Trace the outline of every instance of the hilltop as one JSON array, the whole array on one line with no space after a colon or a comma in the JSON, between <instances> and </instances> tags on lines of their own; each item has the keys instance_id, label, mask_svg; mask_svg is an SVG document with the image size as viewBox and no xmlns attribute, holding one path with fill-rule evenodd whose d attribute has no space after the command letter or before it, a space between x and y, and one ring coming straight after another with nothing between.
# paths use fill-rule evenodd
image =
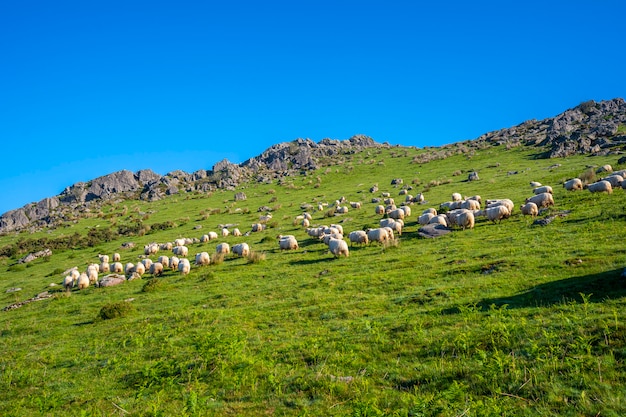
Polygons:
<instances>
[{"instance_id":1,"label":"hilltop","mask_svg":"<svg viewBox=\"0 0 626 417\"><path fill-rule=\"evenodd\" d=\"M234 164L226 160L216 163L211 170L200 170L190 173L178 170L162 176L150 170L141 170L134 173L124 170L112 173L87 182L80 182L68 187L60 194L3 214L0 218L0 234L27 229L33 231L46 227L55 227L82 212L96 209L101 202L130 200L157 201L169 195L193 192L209 193L219 189L233 190L241 183L251 181L264 183L337 163L339 157L368 149L391 148L390 143L381 144L364 135L358 135L346 140L324 139L317 143L309 139L299 139L274 145L259 155L251 158L240 164ZM626 104L622 97L602 102L587 101L552 118L541 120L530 120L513 127L487 133L475 139L434 148L428 148L416 158L415 162L422 163L493 146L515 147L520 146L540 148L540 158L561 158L577 154L595 155L621 154L626 148Z\"/></svg>"}]
</instances>

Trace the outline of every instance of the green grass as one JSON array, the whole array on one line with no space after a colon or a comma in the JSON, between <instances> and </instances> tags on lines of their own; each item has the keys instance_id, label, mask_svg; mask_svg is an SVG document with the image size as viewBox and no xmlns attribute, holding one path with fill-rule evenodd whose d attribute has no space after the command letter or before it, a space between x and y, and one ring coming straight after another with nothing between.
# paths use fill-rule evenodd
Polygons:
<instances>
[{"instance_id":1,"label":"green grass","mask_svg":"<svg viewBox=\"0 0 626 417\"><path fill-rule=\"evenodd\" d=\"M559 183L587 171L587 165L615 164L615 156L589 158L580 156L557 160L536 159L537 149L496 147L422 164L411 163L423 150L396 148L341 156L341 164L271 184L248 183L232 191L172 196L154 203L135 201L106 205L88 218L51 230L0 237L0 247L18 244L20 240L87 236L90 230L140 224L146 234L55 250L49 259L16 266L22 253L0 259L1 302L7 306L46 290L55 291L55 297L0 313L0 338L3 348L0 369L0 414L8 416L53 415L81 416L334 415L365 416L525 416L597 415L616 416L626 415L626 285L620 275L626 263L623 239L626 228L626 196L621 189L610 195L594 195L586 191L567 193ZM120 286L64 292L48 285L63 280L59 272L76 265L83 269L101 253L121 252L123 261L136 263L146 243L171 241L178 237L198 237L221 224L234 223L245 233L258 219L261 205L275 208L270 229L244 237L228 237L189 247L190 260L199 251L214 253L217 242L247 242L258 257L256 261L226 255L220 264L194 268L186 278L168 269L162 277L129 281ZM427 205L416 205L397 246L351 247L350 257L336 259L292 221L305 203L314 205L312 225L341 222L346 232L378 224L369 188L375 184L401 202L400 189L389 185L393 178L403 178L412 195L425 190ZM473 230L457 231L437 240L418 239L416 217L424 209L448 200L453 192L490 198L512 198L517 214L497 225L481 219ZM554 186L556 210L573 210L544 228L519 215L519 206L531 193L530 180ZM363 209L330 218L317 209L317 202L333 202L342 196L363 203ZM300 250L280 252L275 237L280 234L294 234L300 242ZM102 310L107 310L126 313L103 321ZM466 182L468 173L477 170L481 181ZM245 191L248 200L234 202L236 191ZM127 240L137 243L134 249L120 249ZM15 286L22 291L4 293Z\"/></svg>"}]
</instances>

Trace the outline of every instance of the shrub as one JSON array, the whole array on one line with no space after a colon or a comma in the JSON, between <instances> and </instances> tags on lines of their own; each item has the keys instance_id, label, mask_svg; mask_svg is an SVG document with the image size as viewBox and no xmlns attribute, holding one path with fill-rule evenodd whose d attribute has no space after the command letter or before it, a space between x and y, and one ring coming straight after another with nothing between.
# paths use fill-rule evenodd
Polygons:
<instances>
[{"instance_id":1,"label":"shrub","mask_svg":"<svg viewBox=\"0 0 626 417\"><path fill-rule=\"evenodd\" d=\"M248 259L248 263L255 263L253 264L259 263L266 260L266 256L265 252L257 252L253 251L251 252L250 252L247 258Z\"/></svg>"},{"instance_id":2,"label":"shrub","mask_svg":"<svg viewBox=\"0 0 626 417\"><path fill-rule=\"evenodd\" d=\"M153 292L158 290L163 287L164 283L164 281L156 278L154 278L147 281L142 288L142 292Z\"/></svg>"},{"instance_id":3,"label":"shrub","mask_svg":"<svg viewBox=\"0 0 626 417\"><path fill-rule=\"evenodd\" d=\"M589 184L595 182L596 178L596 174L593 168L589 168L579 176L579 177L583 183L584 184Z\"/></svg>"},{"instance_id":4,"label":"shrub","mask_svg":"<svg viewBox=\"0 0 626 417\"><path fill-rule=\"evenodd\" d=\"M216 252L211 258L211 264L214 265L218 265L223 263L225 257L224 253L218 253Z\"/></svg>"},{"instance_id":5,"label":"shrub","mask_svg":"<svg viewBox=\"0 0 626 417\"><path fill-rule=\"evenodd\" d=\"M99 317L104 320L110 319L127 316L129 314L134 311L134 307L128 302L122 301L120 302L110 303L103 306L99 313Z\"/></svg>"}]
</instances>

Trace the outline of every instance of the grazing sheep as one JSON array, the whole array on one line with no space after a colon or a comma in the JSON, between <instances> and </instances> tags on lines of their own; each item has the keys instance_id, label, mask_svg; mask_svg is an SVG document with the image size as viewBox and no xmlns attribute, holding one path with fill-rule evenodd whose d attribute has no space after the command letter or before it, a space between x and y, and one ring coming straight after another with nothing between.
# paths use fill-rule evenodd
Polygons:
<instances>
[{"instance_id":1,"label":"grazing sheep","mask_svg":"<svg viewBox=\"0 0 626 417\"><path fill-rule=\"evenodd\" d=\"M378 228L376 229L369 229L367 232L367 237L370 242L377 242L382 244L386 242L388 239L388 232L383 228Z\"/></svg>"},{"instance_id":2,"label":"grazing sheep","mask_svg":"<svg viewBox=\"0 0 626 417\"><path fill-rule=\"evenodd\" d=\"M448 227L448 220L446 216L444 215L441 214L434 216L429 220L428 224L440 224L446 227Z\"/></svg>"},{"instance_id":3,"label":"grazing sheep","mask_svg":"<svg viewBox=\"0 0 626 417\"><path fill-rule=\"evenodd\" d=\"M409 192L405 189L401 189L399 193L400 196L405 195Z\"/></svg>"},{"instance_id":4,"label":"grazing sheep","mask_svg":"<svg viewBox=\"0 0 626 417\"><path fill-rule=\"evenodd\" d=\"M209 241L209 237L208 234L205 234L201 236L200 241L202 243L207 243Z\"/></svg>"},{"instance_id":5,"label":"grazing sheep","mask_svg":"<svg viewBox=\"0 0 626 417\"><path fill-rule=\"evenodd\" d=\"M503 205L496 205L491 207L487 207L484 211L485 216L491 221L495 223L495 222L499 222L503 219L510 217L511 213L507 206Z\"/></svg>"},{"instance_id":6,"label":"grazing sheep","mask_svg":"<svg viewBox=\"0 0 626 417\"><path fill-rule=\"evenodd\" d=\"M465 200L472 200L476 201L480 204L482 203L482 199L480 195L473 195L475 196L466 197Z\"/></svg>"},{"instance_id":7,"label":"grazing sheep","mask_svg":"<svg viewBox=\"0 0 626 417\"><path fill-rule=\"evenodd\" d=\"M531 181L530 184L530 186L534 188L539 187L540 187L543 185L539 182L535 181Z\"/></svg>"},{"instance_id":8,"label":"grazing sheep","mask_svg":"<svg viewBox=\"0 0 626 417\"><path fill-rule=\"evenodd\" d=\"M310 225L310 221L308 219L304 218L303 218L301 222L301 225L306 228L308 228Z\"/></svg>"},{"instance_id":9,"label":"grazing sheep","mask_svg":"<svg viewBox=\"0 0 626 417\"><path fill-rule=\"evenodd\" d=\"M495 199L493 200L486 200L486 206L487 208L499 206L505 206L508 210L510 215L513 211L515 206L511 199Z\"/></svg>"},{"instance_id":10,"label":"grazing sheep","mask_svg":"<svg viewBox=\"0 0 626 417\"><path fill-rule=\"evenodd\" d=\"M123 266L121 262L114 262L112 266L111 267L111 271L115 273L121 274L124 270Z\"/></svg>"},{"instance_id":11,"label":"grazing sheep","mask_svg":"<svg viewBox=\"0 0 626 417\"><path fill-rule=\"evenodd\" d=\"M452 194L452 201L454 202L461 201L462 199L462 195L460 193L456 193L456 192Z\"/></svg>"},{"instance_id":12,"label":"grazing sheep","mask_svg":"<svg viewBox=\"0 0 626 417\"><path fill-rule=\"evenodd\" d=\"M377 205L375 209L375 212L377 215L381 215L385 214L385 207L382 205Z\"/></svg>"},{"instance_id":13,"label":"grazing sheep","mask_svg":"<svg viewBox=\"0 0 626 417\"><path fill-rule=\"evenodd\" d=\"M381 196L384 198L390 198L391 196L392 195L388 192L385 192L381 193Z\"/></svg>"},{"instance_id":14,"label":"grazing sheep","mask_svg":"<svg viewBox=\"0 0 626 417\"><path fill-rule=\"evenodd\" d=\"M153 243L144 246L144 254L147 256L154 255L158 252L159 248L159 245L155 243Z\"/></svg>"},{"instance_id":15,"label":"grazing sheep","mask_svg":"<svg viewBox=\"0 0 626 417\"><path fill-rule=\"evenodd\" d=\"M71 275L67 275L64 279L63 283L63 287L64 287L66 291L70 291L73 286L74 286L75 282L75 281Z\"/></svg>"},{"instance_id":16,"label":"grazing sheep","mask_svg":"<svg viewBox=\"0 0 626 417\"><path fill-rule=\"evenodd\" d=\"M473 212L469 210L465 210L456 215L456 224L461 227L464 231L467 228L473 229L475 222L475 218Z\"/></svg>"},{"instance_id":17,"label":"grazing sheep","mask_svg":"<svg viewBox=\"0 0 626 417\"><path fill-rule=\"evenodd\" d=\"M142 263L140 262L135 265L134 272L140 276L142 276L146 271L145 265Z\"/></svg>"},{"instance_id":18,"label":"grazing sheep","mask_svg":"<svg viewBox=\"0 0 626 417\"><path fill-rule=\"evenodd\" d=\"M312 221L312 217L310 213L306 212L303 212L302 216L304 217L302 218L309 220L307 221Z\"/></svg>"},{"instance_id":19,"label":"grazing sheep","mask_svg":"<svg viewBox=\"0 0 626 417\"><path fill-rule=\"evenodd\" d=\"M258 223L254 223L256 224L252 224L251 230L253 231L251 232L259 232L265 230L266 226L264 224Z\"/></svg>"},{"instance_id":20,"label":"grazing sheep","mask_svg":"<svg viewBox=\"0 0 626 417\"><path fill-rule=\"evenodd\" d=\"M343 226L339 224L331 224L330 227L330 232L333 233L337 232L338 233L343 235L344 233Z\"/></svg>"},{"instance_id":21,"label":"grazing sheep","mask_svg":"<svg viewBox=\"0 0 626 417\"><path fill-rule=\"evenodd\" d=\"M607 164L600 167L596 170L596 173L611 172L613 172L612 166L608 164Z\"/></svg>"},{"instance_id":22,"label":"grazing sheep","mask_svg":"<svg viewBox=\"0 0 626 417\"><path fill-rule=\"evenodd\" d=\"M533 217L537 216L538 214L538 207L536 204L532 202L528 202L520 207L521 211L523 215L529 215Z\"/></svg>"},{"instance_id":23,"label":"grazing sheep","mask_svg":"<svg viewBox=\"0 0 626 417\"><path fill-rule=\"evenodd\" d=\"M185 258L181 259L178 265L178 270L182 275L186 275L189 274L191 268L189 260Z\"/></svg>"},{"instance_id":24,"label":"grazing sheep","mask_svg":"<svg viewBox=\"0 0 626 417\"><path fill-rule=\"evenodd\" d=\"M424 197L423 193L418 193L413 199L412 201L416 203L423 203L424 201Z\"/></svg>"},{"instance_id":25,"label":"grazing sheep","mask_svg":"<svg viewBox=\"0 0 626 417\"><path fill-rule=\"evenodd\" d=\"M208 253L206 252L202 252L195 255L195 263L197 266L204 265L209 265L210 263L210 258ZM180 263L178 265L180 268Z\"/></svg>"},{"instance_id":26,"label":"grazing sheep","mask_svg":"<svg viewBox=\"0 0 626 417\"><path fill-rule=\"evenodd\" d=\"M534 196L526 199L525 203L531 202L536 204L539 208L543 208L551 206L554 206L554 200L552 194L545 192L547 193L541 193Z\"/></svg>"},{"instance_id":27,"label":"grazing sheep","mask_svg":"<svg viewBox=\"0 0 626 417\"><path fill-rule=\"evenodd\" d=\"M163 255L158 258L158 262L165 266L169 264L169 257L164 255Z\"/></svg>"},{"instance_id":28,"label":"grazing sheep","mask_svg":"<svg viewBox=\"0 0 626 417\"><path fill-rule=\"evenodd\" d=\"M424 225L428 224L433 217L435 217L435 215L434 214L430 212L427 212L418 217L418 222L420 225Z\"/></svg>"},{"instance_id":29,"label":"grazing sheep","mask_svg":"<svg viewBox=\"0 0 626 417\"><path fill-rule=\"evenodd\" d=\"M466 200L461 202L461 207L459 208L470 210L480 210L480 203L476 200L468 199Z\"/></svg>"},{"instance_id":30,"label":"grazing sheep","mask_svg":"<svg viewBox=\"0 0 626 417\"><path fill-rule=\"evenodd\" d=\"M75 282L79 278L80 274L77 267L73 267L69 272L69 274Z\"/></svg>"},{"instance_id":31,"label":"grazing sheep","mask_svg":"<svg viewBox=\"0 0 626 417\"><path fill-rule=\"evenodd\" d=\"M359 202L350 202L350 206L354 209L361 209L361 203Z\"/></svg>"},{"instance_id":32,"label":"grazing sheep","mask_svg":"<svg viewBox=\"0 0 626 417\"><path fill-rule=\"evenodd\" d=\"M230 233L228 229L226 228L222 228L222 229L221 233L222 237L227 237Z\"/></svg>"},{"instance_id":33,"label":"grazing sheep","mask_svg":"<svg viewBox=\"0 0 626 417\"><path fill-rule=\"evenodd\" d=\"M110 264L108 263L102 262L99 266L99 272L102 273L106 273L110 271Z\"/></svg>"},{"instance_id":34,"label":"grazing sheep","mask_svg":"<svg viewBox=\"0 0 626 417\"><path fill-rule=\"evenodd\" d=\"M610 182L603 180L596 182L588 185L587 188L590 192L594 193L601 192L607 192L608 194L612 194L612 187Z\"/></svg>"},{"instance_id":35,"label":"grazing sheep","mask_svg":"<svg viewBox=\"0 0 626 417\"><path fill-rule=\"evenodd\" d=\"M340 206L336 208L335 212L338 214L344 214L348 213L349 210L347 206Z\"/></svg>"},{"instance_id":36,"label":"grazing sheep","mask_svg":"<svg viewBox=\"0 0 626 417\"><path fill-rule=\"evenodd\" d=\"M380 227L388 227L390 228L401 236L402 233L402 229L404 225L403 221L400 219L396 220L389 218L385 218L387 219L381 219L379 223Z\"/></svg>"},{"instance_id":37,"label":"grazing sheep","mask_svg":"<svg viewBox=\"0 0 626 417\"><path fill-rule=\"evenodd\" d=\"M113 256L113 262L119 262L121 261L121 257L119 253L114 253Z\"/></svg>"},{"instance_id":38,"label":"grazing sheep","mask_svg":"<svg viewBox=\"0 0 626 417\"><path fill-rule=\"evenodd\" d=\"M232 248L232 252L237 255L243 257L245 257L249 256L250 252L249 245L246 243L241 243L234 245Z\"/></svg>"},{"instance_id":39,"label":"grazing sheep","mask_svg":"<svg viewBox=\"0 0 626 417\"><path fill-rule=\"evenodd\" d=\"M533 192L535 195L543 193L548 193L553 194L553 190L551 186L541 186L536 188L535 189L534 187Z\"/></svg>"},{"instance_id":40,"label":"grazing sheep","mask_svg":"<svg viewBox=\"0 0 626 417\"><path fill-rule=\"evenodd\" d=\"M611 184L612 188L616 188L620 187L624 180L625 179L621 176L617 174L613 174L601 180L607 181Z\"/></svg>"},{"instance_id":41,"label":"grazing sheep","mask_svg":"<svg viewBox=\"0 0 626 417\"><path fill-rule=\"evenodd\" d=\"M146 270L149 270L153 262L150 258L146 258L141 261L141 262L144 266Z\"/></svg>"},{"instance_id":42,"label":"grazing sheep","mask_svg":"<svg viewBox=\"0 0 626 417\"><path fill-rule=\"evenodd\" d=\"M279 242L279 246L281 250L296 250L299 248L298 243L294 235L290 235L284 236L280 235L278 236Z\"/></svg>"},{"instance_id":43,"label":"grazing sheep","mask_svg":"<svg viewBox=\"0 0 626 417\"><path fill-rule=\"evenodd\" d=\"M103 255L99 254L98 256L101 263L109 263L109 256L107 255Z\"/></svg>"},{"instance_id":44,"label":"grazing sheep","mask_svg":"<svg viewBox=\"0 0 626 417\"><path fill-rule=\"evenodd\" d=\"M404 211L404 217L410 217L411 215L411 209L410 207L405 205L399 208Z\"/></svg>"},{"instance_id":45,"label":"grazing sheep","mask_svg":"<svg viewBox=\"0 0 626 417\"><path fill-rule=\"evenodd\" d=\"M349 249L347 243L343 240L335 239L331 238L328 244L329 250L335 257L344 256L349 257Z\"/></svg>"},{"instance_id":46,"label":"grazing sheep","mask_svg":"<svg viewBox=\"0 0 626 417\"><path fill-rule=\"evenodd\" d=\"M172 249L173 254L178 256L181 257L187 257L188 255L188 248L185 246L177 246Z\"/></svg>"},{"instance_id":47,"label":"grazing sheep","mask_svg":"<svg viewBox=\"0 0 626 417\"><path fill-rule=\"evenodd\" d=\"M358 231L354 231L350 232L348 236L351 244L366 244L366 246L369 242L366 231L361 230L356 230Z\"/></svg>"},{"instance_id":48,"label":"grazing sheep","mask_svg":"<svg viewBox=\"0 0 626 417\"><path fill-rule=\"evenodd\" d=\"M163 271L163 264L159 263L161 262L156 262L151 264L149 271L153 276L158 276L162 275Z\"/></svg>"},{"instance_id":49,"label":"grazing sheep","mask_svg":"<svg viewBox=\"0 0 626 417\"><path fill-rule=\"evenodd\" d=\"M404 210L400 209L394 209L396 210L392 210L388 213L388 217L392 219L401 219L403 220L405 216L405 214Z\"/></svg>"},{"instance_id":50,"label":"grazing sheep","mask_svg":"<svg viewBox=\"0 0 626 417\"><path fill-rule=\"evenodd\" d=\"M332 233L328 234L324 234L320 236L320 240L325 244L328 245L330 239L343 239L343 234L337 233Z\"/></svg>"},{"instance_id":51,"label":"grazing sheep","mask_svg":"<svg viewBox=\"0 0 626 417\"><path fill-rule=\"evenodd\" d=\"M423 214L430 213L436 216L438 214L436 209L432 208L427 208L421 213Z\"/></svg>"},{"instance_id":52,"label":"grazing sheep","mask_svg":"<svg viewBox=\"0 0 626 417\"><path fill-rule=\"evenodd\" d=\"M178 257L174 256L172 256L169 261L169 268L173 270L177 270L180 260Z\"/></svg>"},{"instance_id":53,"label":"grazing sheep","mask_svg":"<svg viewBox=\"0 0 626 417\"><path fill-rule=\"evenodd\" d=\"M130 263L126 263L124 270L125 275L131 275L134 271L135 273L135 266L134 264L129 262Z\"/></svg>"},{"instance_id":54,"label":"grazing sheep","mask_svg":"<svg viewBox=\"0 0 626 417\"><path fill-rule=\"evenodd\" d=\"M173 246L172 242L167 242L160 245L159 246L161 250L170 251L171 251Z\"/></svg>"},{"instance_id":55,"label":"grazing sheep","mask_svg":"<svg viewBox=\"0 0 626 417\"><path fill-rule=\"evenodd\" d=\"M384 204L388 206L395 206L395 200L392 198L387 198L383 200Z\"/></svg>"},{"instance_id":56,"label":"grazing sheep","mask_svg":"<svg viewBox=\"0 0 626 417\"><path fill-rule=\"evenodd\" d=\"M91 284L95 284L96 283L98 279L99 265L97 264L93 264L88 266L86 273Z\"/></svg>"},{"instance_id":57,"label":"grazing sheep","mask_svg":"<svg viewBox=\"0 0 626 417\"><path fill-rule=\"evenodd\" d=\"M238 237L242 236L242 235L241 231L237 228L234 228L232 232L232 235L236 237Z\"/></svg>"},{"instance_id":58,"label":"grazing sheep","mask_svg":"<svg viewBox=\"0 0 626 417\"><path fill-rule=\"evenodd\" d=\"M209 240L214 240L218 238L217 232L213 231L209 231L208 234Z\"/></svg>"},{"instance_id":59,"label":"grazing sheep","mask_svg":"<svg viewBox=\"0 0 626 417\"><path fill-rule=\"evenodd\" d=\"M269 213L265 215L259 217L259 223L263 224L266 223L272 219L273 217L271 213Z\"/></svg>"},{"instance_id":60,"label":"grazing sheep","mask_svg":"<svg viewBox=\"0 0 626 417\"><path fill-rule=\"evenodd\" d=\"M90 284L90 280L87 274L85 273L81 273L78 278L77 283L77 285L79 289L80 290L88 288Z\"/></svg>"},{"instance_id":61,"label":"grazing sheep","mask_svg":"<svg viewBox=\"0 0 626 417\"><path fill-rule=\"evenodd\" d=\"M583 185L582 181L578 178L574 178L572 179L567 181L563 183L564 188L568 191L581 190L583 189Z\"/></svg>"},{"instance_id":62,"label":"grazing sheep","mask_svg":"<svg viewBox=\"0 0 626 417\"><path fill-rule=\"evenodd\" d=\"M224 242L219 244L216 247L216 253L229 254L230 252L230 245L227 243Z\"/></svg>"},{"instance_id":63,"label":"grazing sheep","mask_svg":"<svg viewBox=\"0 0 626 417\"><path fill-rule=\"evenodd\" d=\"M177 238L179 239L175 239L173 246L183 246L187 243L186 242L185 238Z\"/></svg>"}]
</instances>

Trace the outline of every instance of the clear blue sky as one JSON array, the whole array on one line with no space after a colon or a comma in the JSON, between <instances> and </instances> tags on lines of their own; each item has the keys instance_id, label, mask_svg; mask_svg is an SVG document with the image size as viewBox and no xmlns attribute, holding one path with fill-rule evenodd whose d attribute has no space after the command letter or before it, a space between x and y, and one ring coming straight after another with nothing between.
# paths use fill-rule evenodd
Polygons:
<instances>
[{"instance_id":1,"label":"clear blue sky","mask_svg":"<svg viewBox=\"0 0 626 417\"><path fill-rule=\"evenodd\" d=\"M209 169L223 157L239 164L274 144L302 137L318 141L324 138L346 139L355 134L366 134L380 142L428 147L469 139L534 118L549 118L588 99L601 100L626 96L626 62L624 24L626 2L622 1L360 1L35 1L0 2L0 138L3 154L0 170L0 213L58 194L67 186L123 169L134 171L149 168L161 174L176 170Z\"/></svg>"}]
</instances>

